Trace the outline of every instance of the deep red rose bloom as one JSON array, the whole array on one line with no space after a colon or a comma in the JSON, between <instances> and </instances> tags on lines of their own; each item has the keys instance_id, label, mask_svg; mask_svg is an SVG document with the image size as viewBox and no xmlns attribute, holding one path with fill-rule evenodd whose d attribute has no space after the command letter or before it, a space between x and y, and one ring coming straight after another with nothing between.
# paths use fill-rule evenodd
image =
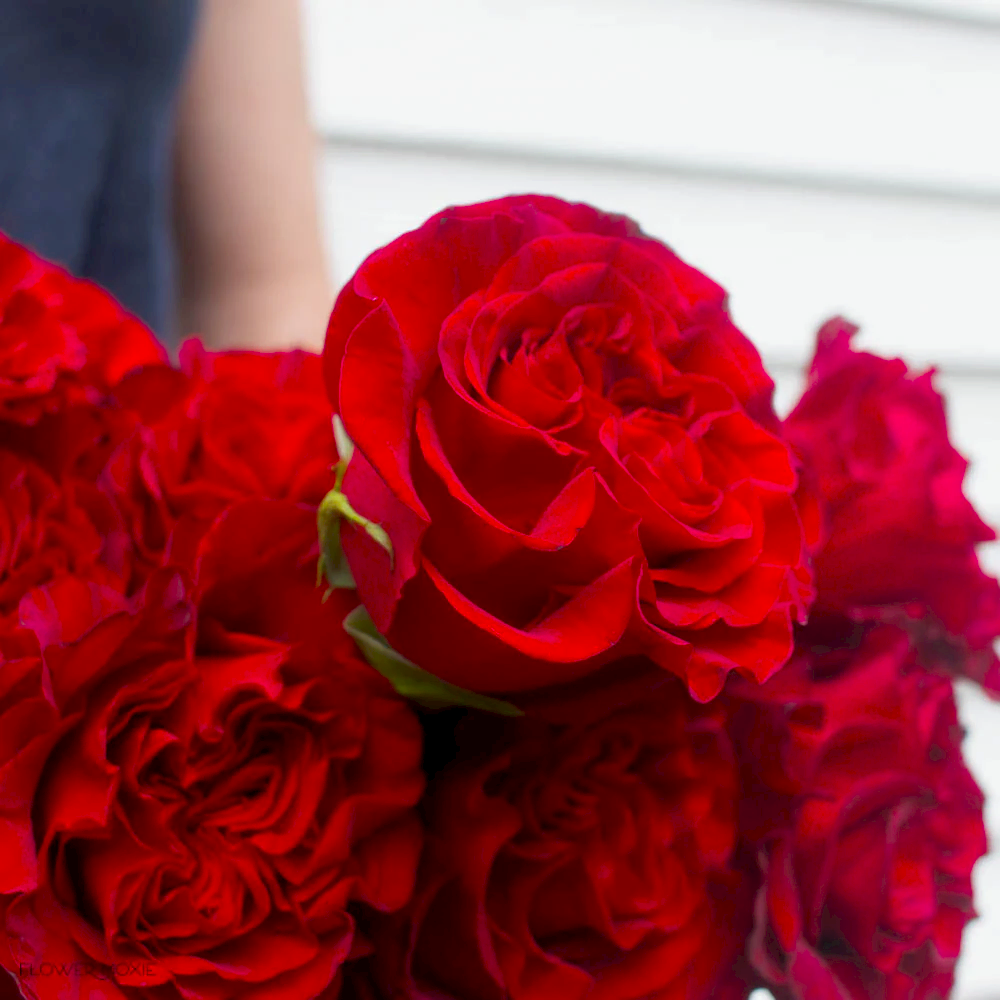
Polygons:
<instances>
[{"instance_id":1,"label":"deep red rose bloom","mask_svg":"<svg viewBox=\"0 0 1000 1000\"><path fill-rule=\"evenodd\" d=\"M718 715L697 707L673 679L667 691L651 692L645 703L563 727L527 720L490 726L476 718L458 739L462 752L431 781L426 807L428 843L413 901L407 910L382 922L369 972L384 996L468 1000L627 1000L707 997L724 973L726 958L741 948L750 924L749 897L742 922L738 911L744 884L729 866L735 835L736 771Z\"/></svg>"},{"instance_id":2,"label":"deep red rose bloom","mask_svg":"<svg viewBox=\"0 0 1000 1000\"><path fill-rule=\"evenodd\" d=\"M343 489L356 511L386 528L393 556L362 532L345 527L342 541L361 596L377 627L401 653L449 682L480 691L517 691L570 681L626 651L640 650L686 679L697 698L713 697L732 668L764 679L789 656L791 623L808 599L801 526L790 496L796 483L787 448L773 431L772 385L755 350L729 319L723 290L625 218L541 196L521 196L444 211L368 258L339 296L327 332L324 359L330 396L358 450L348 470Z\"/></svg>"},{"instance_id":3,"label":"deep red rose bloom","mask_svg":"<svg viewBox=\"0 0 1000 1000\"><path fill-rule=\"evenodd\" d=\"M38 871L31 819L31 807L36 784L50 752L65 727L46 687L45 670L35 635L28 630L7 627L0 631L0 786L4 793L0 817L0 906L5 895L30 890L37 885Z\"/></svg>"},{"instance_id":4,"label":"deep red rose bloom","mask_svg":"<svg viewBox=\"0 0 1000 1000\"><path fill-rule=\"evenodd\" d=\"M941 999L948 994L965 924L973 917L971 869L986 849L982 795L961 758L961 736L950 679L920 669L905 632L886 626L870 631L857 651L797 656L771 683L752 691L743 689L749 704L734 715L743 781L742 833L761 849L766 871L748 954L767 983L793 996L893 1000Z\"/></svg>"},{"instance_id":5,"label":"deep red rose bloom","mask_svg":"<svg viewBox=\"0 0 1000 1000\"><path fill-rule=\"evenodd\" d=\"M356 912L402 907L410 895L423 838L413 807L422 792L420 727L410 710L360 657L339 623L354 597L324 603L315 583L315 514L310 508L285 502L250 501L230 508L200 545L197 607L174 571L157 571L134 599L68 578L32 592L22 601L21 618L37 642L41 664L23 652L15 662L21 699L13 705L0 687L0 710L17 724L22 750L3 754L5 803L12 799L19 822L0 864L1 886L7 893L1 953L26 990L45 1000L64 996L65 978L40 974L41 962L90 964L114 981L77 976L80 997L245 998L304 1000L329 989L347 957L366 948L355 932Z\"/></svg>"},{"instance_id":6,"label":"deep red rose bloom","mask_svg":"<svg viewBox=\"0 0 1000 1000\"><path fill-rule=\"evenodd\" d=\"M813 613L818 625L829 614L907 621L925 657L973 676L1000 694L1000 666L992 649L993 639L1000 635L1000 584L981 570L975 547L996 537L964 496L962 485L968 463L949 442L944 403L933 383L933 372L913 376L904 363L853 350L850 342L857 329L843 320L833 320L821 329L807 389L785 424L786 434L803 461L827 514L825 538L814 560L818 596Z\"/></svg>"},{"instance_id":7,"label":"deep red rose bloom","mask_svg":"<svg viewBox=\"0 0 1000 1000\"><path fill-rule=\"evenodd\" d=\"M29 589L69 574L125 593L132 585L133 553L128 531L115 502L102 487L102 475L109 457L134 431L138 417L114 397L122 379L135 370L169 372L164 352L151 333L96 286L74 277L0 236L0 630L15 626L18 603Z\"/></svg>"},{"instance_id":8,"label":"deep red rose bloom","mask_svg":"<svg viewBox=\"0 0 1000 1000\"><path fill-rule=\"evenodd\" d=\"M0 449L0 632L16 626L18 605L22 597L33 587L47 583L67 573L125 592L130 567L129 544L123 523L112 501L92 481L67 475L59 483L29 459Z\"/></svg>"},{"instance_id":9,"label":"deep red rose bloom","mask_svg":"<svg viewBox=\"0 0 1000 1000\"><path fill-rule=\"evenodd\" d=\"M189 567L199 539L228 505L246 498L286 499L316 506L333 484L332 467L337 458L319 356L301 350L268 354L249 352L207 353L197 341L188 341L180 351L180 369L145 369L124 380L116 391L116 401L139 414L140 426L111 459L103 481L124 511L137 547L149 568L165 562Z\"/></svg>"},{"instance_id":10,"label":"deep red rose bloom","mask_svg":"<svg viewBox=\"0 0 1000 1000\"><path fill-rule=\"evenodd\" d=\"M0 234L0 420L32 424L44 413L54 411L72 402L96 402L128 372L139 366L165 362L165 353L149 330L97 286L74 277L61 268L47 262Z\"/></svg>"}]
</instances>

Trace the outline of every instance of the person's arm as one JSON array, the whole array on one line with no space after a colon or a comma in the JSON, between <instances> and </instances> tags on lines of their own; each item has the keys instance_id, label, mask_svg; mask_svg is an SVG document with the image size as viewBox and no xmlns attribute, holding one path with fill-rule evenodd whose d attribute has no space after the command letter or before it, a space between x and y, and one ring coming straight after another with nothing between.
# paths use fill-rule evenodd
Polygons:
<instances>
[{"instance_id":1,"label":"person's arm","mask_svg":"<svg viewBox=\"0 0 1000 1000\"><path fill-rule=\"evenodd\" d=\"M319 347L333 298L325 267L318 214L314 160L315 140L308 114L304 89L298 0L203 0L200 21L178 110L174 197L178 260L178 321L181 335L198 334L212 347L250 347L264 350L295 345Z\"/></svg>"}]
</instances>

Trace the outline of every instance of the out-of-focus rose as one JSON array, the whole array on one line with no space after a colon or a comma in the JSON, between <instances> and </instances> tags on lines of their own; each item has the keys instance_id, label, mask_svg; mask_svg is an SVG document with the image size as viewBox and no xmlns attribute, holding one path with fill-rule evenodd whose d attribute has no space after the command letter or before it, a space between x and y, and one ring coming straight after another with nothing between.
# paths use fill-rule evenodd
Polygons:
<instances>
[{"instance_id":1,"label":"out-of-focus rose","mask_svg":"<svg viewBox=\"0 0 1000 1000\"><path fill-rule=\"evenodd\" d=\"M949 442L943 399L934 388L932 371L914 377L902 362L852 350L850 341L857 329L843 320L833 320L821 329L807 389L785 424L786 435L802 458L809 478L826 510L825 538L814 561L818 596L812 615L818 628L829 615L890 620L908 626L926 660L969 674L1000 695L1000 667L991 645L1000 632L1000 584L981 570L975 546L996 537L964 496L962 485L968 463ZM838 621L824 628L833 640L851 632Z\"/></svg>"},{"instance_id":2,"label":"out-of-focus rose","mask_svg":"<svg viewBox=\"0 0 1000 1000\"><path fill-rule=\"evenodd\" d=\"M0 236L0 631L16 627L18 602L30 588L54 581L67 574L126 593L132 587L133 553L129 534L117 506L100 483L109 456L135 431L138 416L115 399L115 390L131 371L168 372L165 355L151 333L96 286L79 280Z\"/></svg>"},{"instance_id":3,"label":"out-of-focus rose","mask_svg":"<svg viewBox=\"0 0 1000 1000\"><path fill-rule=\"evenodd\" d=\"M368 907L392 911L408 902L423 836L413 808L422 791L420 726L389 685L362 661L339 623L354 596L324 604L315 584L315 520L310 508L286 502L250 501L230 508L200 545L198 611L179 574L155 571L135 599L67 577L31 592L21 603L22 645L0 673L0 750L5 808L17 821L4 835L0 888L7 893L0 955L28 995L46 1000L65 997L66 976L43 974L41 963L78 963L70 984L79 998L304 999L334 989L342 962L367 947L355 932L356 915Z\"/></svg>"},{"instance_id":4,"label":"out-of-focus rose","mask_svg":"<svg viewBox=\"0 0 1000 1000\"><path fill-rule=\"evenodd\" d=\"M149 330L97 286L74 277L62 269L43 260L0 234L0 420L33 425L42 415L74 403L97 402L130 371L142 365L165 363L165 353Z\"/></svg>"},{"instance_id":5,"label":"out-of-focus rose","mask_svg":"<svg viewBox=\"0 0 1000 1000\"><path fill-rule=\"evenodd\" d=\"M0 786L4 791L0 825L0 913L5 895L29 890L37 886L38 874L36 847L32 831L31 810L36 783L52 748L66 728L47 690L43 663L35 636L31 631L8 627L0 629Z\"/></svg>"},{"instance_id":6,"label":"out-of-focus rose","mask_svg":"<svg viewBox=\"0 0 1000 1000\"><path fill-rule=\"evenodd\" d=\"M687 680L696 698L712 698L733 668L762 680L781 666L791 652L791 625L810 598L801 527L792 499L795 477L771 407L772 384L756 351L729 319L724 291L629 220L545 196L520 196L444 211L368 258L342 292L329 322L324 357L330 397L357 449L342 488L355 510L388 531L392 554L362 531L344 528L342 542L363 601L378 628L402 654L448 681L478 691L511 692L571 681L626 652L641 651Z\"/></svg>"},{"instance_id":7,"label":"out-of-focus rose","mask_svg":"<svg viewBox=\"0 0 1000 1000\"><path fill-rule=\"evenodd\" d=\"M783 995L868 1000L938 1000L948 995L965 924L973 917L971 869L986 849L982 795L961 758L961 736L950 679L920 669L905 632L884 625L866 635L860 649L818 655L803 653L763 688L741 690L748 701L732 715L743 781L742 834L760 850L765 870L748 954L766 983Z\"/></svg>"},{"instance_id":8,"label":"out-of-focus rose","mask_svg":"<svg viewBox=\"0 0 1000 1000\"><path fill-rule=\"evenodd\" d=\"M29 459L0 449L0 632L16 626L18 604L27 591L69 573L125 592L130 567L129 544L122 521L113 503L92 481L67 475L59 483Z\"/></svg>"},{"instance_id":9,"label":"out-of-focus rose","mask_svg":"<svg viewBox=\"0 0 1000 1000\"><path fill-rule=\"evenodd\" d=\"M727 960L741 950L751 919L745 881L729 866L735 837L736 772L719 716L695 706L674 678L639 704L597 718L581 709L575 725L557 726L530 720L488 723L476 718L458 729L459 754L432 779L426 808L428 843L412 904L405 912L382 920L374 936L377 951L367 970L379 996L465 1000L625 1000L709 997L728 973ZM355 984L356 996L373 995L360 984Z\"/></svg>"},{"instance_id":10,"label":"out-of-focus rose","mask_svg":"<svg viewBox=\"0 0 1000 1000\"><path fill-rule=\"evenodd\" d=\"M195 340L181 347L179 369L143 369L121 382L115 393L120 405L139 414L139 428L111 459L103 481L123 509L140 554L150 568L168 562L190 567L200 537L230 504L246 498L284 499L316 506L333 484L331 469L337 458L319 356L302 351L265 354L250 352L207 353Z\"/></svg>"}]
</instances>

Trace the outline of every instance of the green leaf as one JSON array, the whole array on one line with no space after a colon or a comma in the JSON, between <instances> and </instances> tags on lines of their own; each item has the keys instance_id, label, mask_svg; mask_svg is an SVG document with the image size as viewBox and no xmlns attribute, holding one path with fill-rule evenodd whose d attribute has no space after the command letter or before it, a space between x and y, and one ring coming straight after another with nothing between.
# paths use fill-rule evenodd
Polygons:
<instances>
[{"instance_id":1,"label":"green leaf","mask_svg":"<svg viewBox=\"0 0 1000 1000\"><path fill-rule=\"evenodd\" d=\"M343 624L345 630L355 641L371 666L388 679L398 693L429 708L464 706L504 716L520 716L525 714L511 703L473 692L449 683L422 669L396 652L378 631L364 607L360 605L346 617Z\"/></svg>"}]
</instances>

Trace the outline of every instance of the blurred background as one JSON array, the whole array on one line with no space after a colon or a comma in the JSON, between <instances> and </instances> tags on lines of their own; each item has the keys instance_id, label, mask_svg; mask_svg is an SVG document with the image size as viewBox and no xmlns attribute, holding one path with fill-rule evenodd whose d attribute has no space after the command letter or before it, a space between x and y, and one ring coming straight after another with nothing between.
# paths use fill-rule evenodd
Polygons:
<instances>
[{"instance_id":1,"label":"blurred background","mask_svg":"<svg viewBox=\"0 0 1000 1000\"><path fill-rule=\"evenodd\" d=\"M730 290L734 319L758 345L778 383L782 411L795 400L818 323L839 312L863 327L861 345L939 369L956 443L972 463L967 490L988 521L1000 526L1000 88L1000 0L420 0L304 0L310 103L322 150L320 182L328 254L338 288L368 253L445 206L527 191L548 193L628 214ZM969 927L956 996L960 1000L1000 997L1000 854L977 866L980 920ZM970 764L990 798L986 825L1000 850L1000 710L968 687L961 692ZM1000 571L1000 546L986 552L993 572Z\"/></svg>"}]
</instances>

